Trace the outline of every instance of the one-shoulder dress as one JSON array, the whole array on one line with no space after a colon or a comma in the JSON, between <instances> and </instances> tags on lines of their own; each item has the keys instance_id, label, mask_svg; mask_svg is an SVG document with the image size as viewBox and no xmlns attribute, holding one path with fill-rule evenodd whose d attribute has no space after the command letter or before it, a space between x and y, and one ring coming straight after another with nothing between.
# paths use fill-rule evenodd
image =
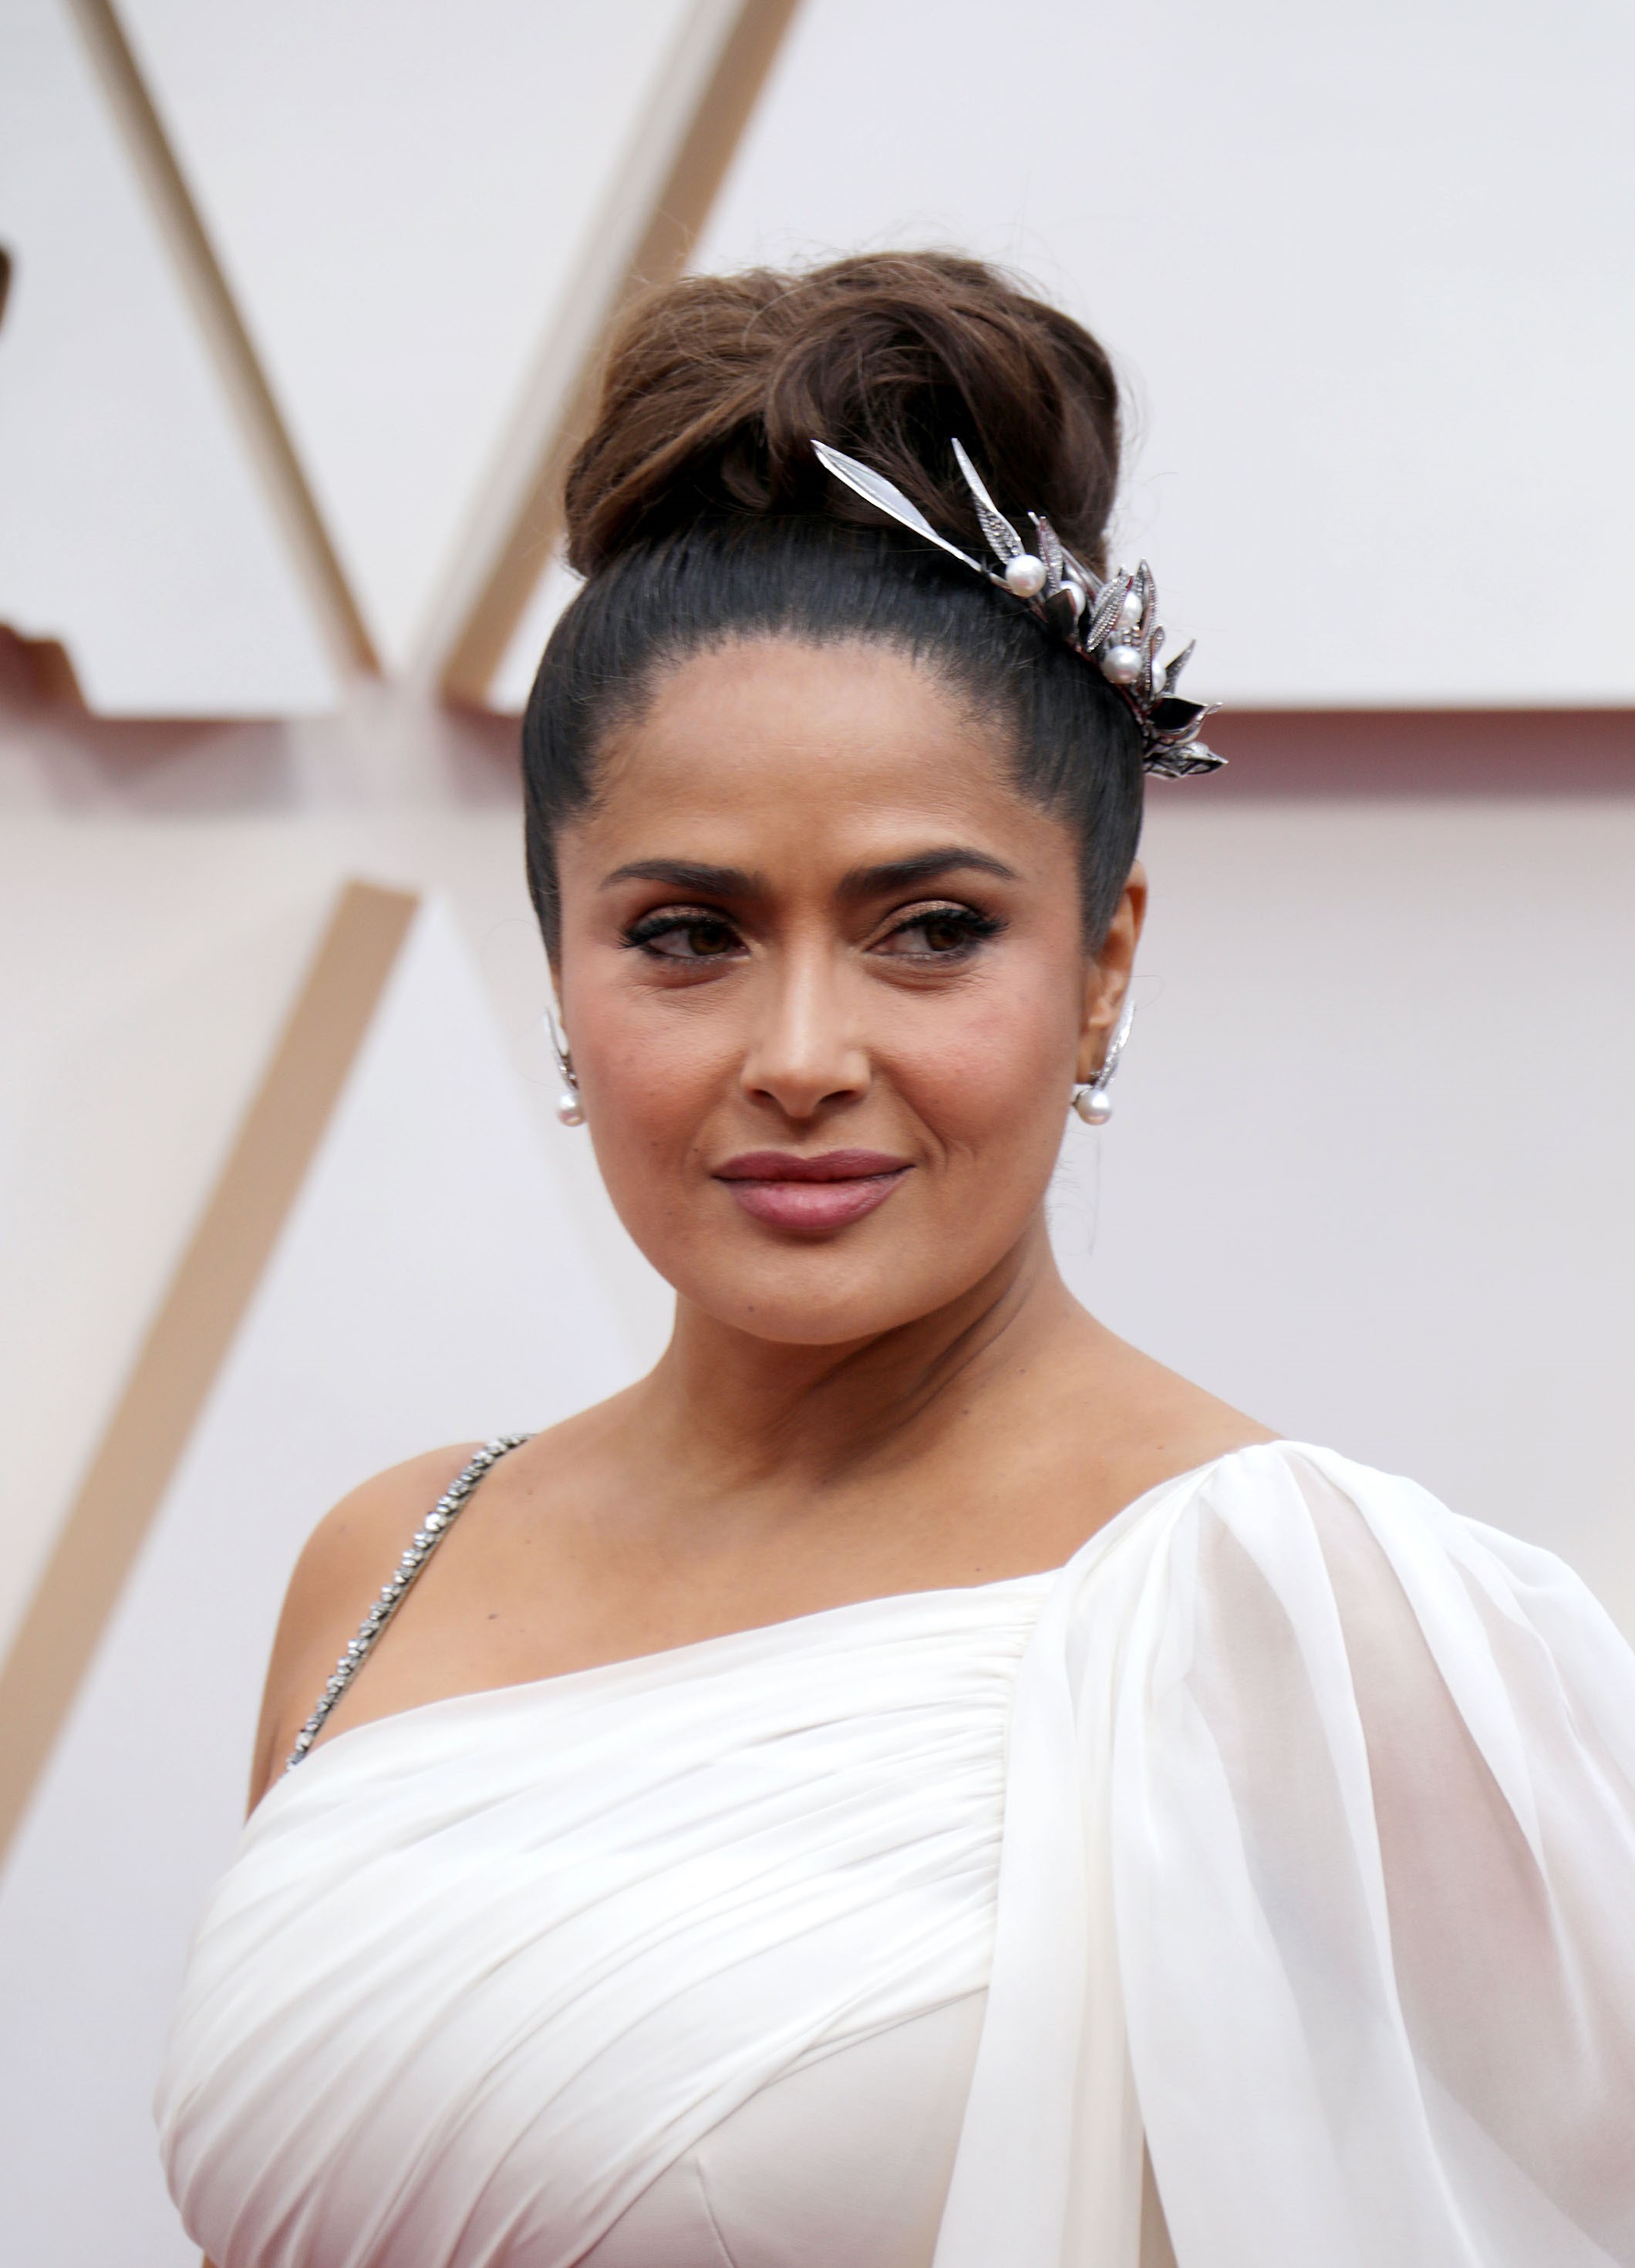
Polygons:
<instances>
[{"instance_id":1,"label":"one-shoulder dress","mask_svg":"<svg viewBox=\"0 0 1635 2268\"><path fill-rule=\"evenodd\" d=\"M589 1670L436 1702L340 1733L284 1775L254 1812L198 1929L158 2095L162 2151L186 2228L219 2268L1596 2268L1635 2262L1635 1656L1578 1580L1552 1556L1450 1513L1421 1490L1319 1448L1282 1442L1240 1450L1149 1491L1050 1574L870 1601Z\"/></svg>"}]
</instances>

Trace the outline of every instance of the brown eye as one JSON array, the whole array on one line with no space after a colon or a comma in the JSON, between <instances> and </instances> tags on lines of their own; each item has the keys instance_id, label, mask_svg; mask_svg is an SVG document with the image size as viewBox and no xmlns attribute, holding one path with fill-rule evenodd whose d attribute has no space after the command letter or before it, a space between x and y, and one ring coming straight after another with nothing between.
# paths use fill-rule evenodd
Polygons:
<instances>
[{"instance_id":1,"label":"brown eye","mask_svg":"<svg viewBox=\"0 0 1635 2268\"><path fill-rule=\"evenodd\" d=\"M689 924L684 932L690 954L697 958L715 957L730 950L737 940L725 924L718 922L700 922Z\"/></svg>"},{"instance_id":2,"label":"brown eye","mask_svg":"<svg viewBox=\"0 0 1635 2268\"><path fill-rule=\"evenodd\" d=\"M1002 924L970 906L931 907L898 924L875 948L891 957L924 961L968 958L983 940L995 934Z\"/></svg>"},{"instance_id":3,"label":"brown eye","mask_svg":"<svg viewBox=\"0 0 1635 2268\"><path fill-rule=\"evenodd\" d=\"M971 940L969 924L949 915L934 915L917 925L927 947L935 954L960 950Z\"/></svg>"},{"instance_id":4,"label":"brown eye","mask_svg":"<svg viewBox=\"0 0 1635 2268\"><path fill-rule=\"evenodd\" d=\"M659 911L635 924L627 934L627 942L654 958L687 963L724 958L740 949L740 941L730 923L717 916L700 913Z\"/></svg>"}]
</instances>

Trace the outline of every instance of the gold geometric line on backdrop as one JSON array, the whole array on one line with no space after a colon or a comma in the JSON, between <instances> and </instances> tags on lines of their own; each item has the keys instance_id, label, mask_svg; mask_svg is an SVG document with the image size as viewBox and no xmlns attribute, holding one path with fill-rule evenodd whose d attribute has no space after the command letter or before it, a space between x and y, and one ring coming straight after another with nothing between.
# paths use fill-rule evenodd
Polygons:
<instances>
[{"instance_id":1,"label":"gold geometric line on backdrop","mask_svg":"<svg viewBox=\"0 0 1635 2268\"><path fill-rule=\"evenodd\" d=\"M426 644L426 671L452 699L482 706L521 616L549 561L561 526L561 484L570 456L589 423L610 330L642 288L678 276L692 254L800 0L700 0L649 112L631 140L631 163L622 171L618 212L590 231L584 261L554 318L512 430L499 451L488 492L477 509L464 559L456 563Z\"/></svg>"},{"instance_id":2,"label":"gold geometric line on backdrop","mask_svg":"<svg viewBox=\"0 0 1635 2268\"><path fill-rule=\"evenodd\" d=\"M588 417L608 331L641 287L680 273L699 237L800 0L696 0L628 145L612 204L589 232L576 277L554 311L522 403L496 449L422 644L416 680L465 703L481 707L515 628L548 563L560 529L561 477ZM65 0L93 63L114 120L140 180L320 631L342 671L379 673L375 644L253 342L112 0Z\"/></svg>"},{"instance_id":3,"label":"gold geometric line on backdrop","mask_svg":"<svg viewBox=\"0 0 1635 2268\"><path fill-rule=\"evenodd\" d=\"M96 70L108 107L144 191L274 514L334 662L343 671L379 672L374 644L237 304L111 0L67 0Z\"/></svg>"},{"instance_id":4,"label":"gold geometric line on backdrop","mask_svg":"<svg viewBox=\"0 0 1635 2268\"><path fill-rule=\"evenodd\" d=\"M173 1274L0 1673L0 1862L50 1755L203 1406L280 1237L371 1022L420 902L414 894L354 881L346 885L208 1203Z\"/></svg>"}]
</instances>

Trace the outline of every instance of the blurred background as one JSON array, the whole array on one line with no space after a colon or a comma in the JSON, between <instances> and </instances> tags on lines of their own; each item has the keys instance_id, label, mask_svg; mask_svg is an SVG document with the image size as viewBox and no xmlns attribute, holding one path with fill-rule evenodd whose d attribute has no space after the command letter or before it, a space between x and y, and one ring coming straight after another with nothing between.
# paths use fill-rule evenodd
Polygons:
<instances>
[{"instance_id":1,"label":"blurred background","mask_svg":"<svg viewBox=\"0 0 1635 2268\"><path fill-rule=\"evenodd\" d=\"M1635 1633L1631 1263L1635 1257L1635 581L1633 17L1621 0L1386 0L1346 11L1276 0L0 0L0 2257L37 2268L170 2268L191 2258L155 2169L146 2100L193 1914L232 1845L262 1661L293 1553L326 1505L370 1470L436 1442L544 1424L629 1378L664 1343L666 1295L612 1219L583 1138L561 1130L539 1024L548 986L520 869L515 723L548 627L574 587L557 557L556 493L610 320L643 279L874 247L953 245L1012 264L1103 337L1126 382L1131 445L1115 552L1155 563L1175 644L1195 633L1226 773L1153 791L1146 848L1155 904L1112 1127L1068 1131L1052 1211L1067 1273L1107 1322L1273 1425L1421 1478L1460 1509L1560 1550Z\"/></svg>"}]
</instances>

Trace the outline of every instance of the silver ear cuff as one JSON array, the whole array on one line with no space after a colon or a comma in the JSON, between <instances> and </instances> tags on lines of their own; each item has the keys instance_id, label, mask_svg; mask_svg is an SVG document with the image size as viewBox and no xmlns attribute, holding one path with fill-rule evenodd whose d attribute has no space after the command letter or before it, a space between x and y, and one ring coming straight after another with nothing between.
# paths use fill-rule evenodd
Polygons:
<instances>
[{"instance_id":1,"label":"silver ear cuff","mask_svg":"<svg viewBox=\"0 0 1635 2268\"><path fill-rule=\"evenodd\" d=\"M567 1044L559 1031L552 1009L547 1005L542 1018L553 1058L563 1086L555 1108L559 1122L565 1127L577 1127L585 1123L585 1115L579 1095L579 1084Z\"/></svg>"},{"instance_id":2,"label":"silver ear cuff","mask_svg":"<svg viewBox=\"0 0 1635 2268\"><path fill-rule=\"evenodd\" d=\"M1100 1069L1092 1081L1074 1085L1071 1098L1071 1107L1087 1126L1104 1125L1112 1115L1113 1105L1107 1091L1116 1072L1131 1033L1135 1008L1133 998L1126 994L1123 1009Z\"/></svg>"}]
</instances>

